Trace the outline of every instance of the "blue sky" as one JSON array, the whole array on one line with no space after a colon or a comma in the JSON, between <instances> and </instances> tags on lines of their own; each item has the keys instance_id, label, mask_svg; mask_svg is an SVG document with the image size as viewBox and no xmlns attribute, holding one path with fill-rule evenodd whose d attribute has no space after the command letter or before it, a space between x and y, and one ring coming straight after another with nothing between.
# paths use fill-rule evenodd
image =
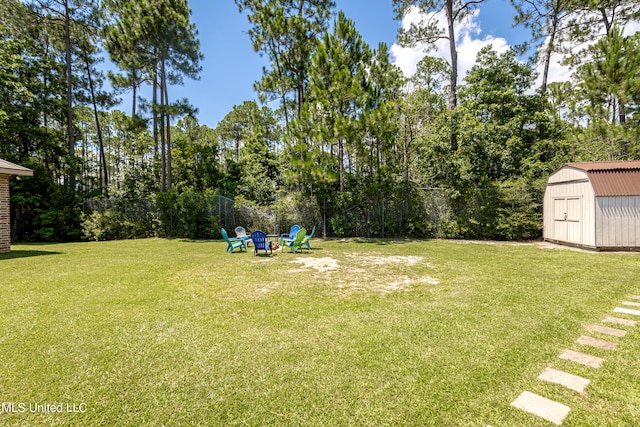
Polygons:
<instances>
[{"instance_id":1,"label":"blue sky","mask_svg":"<svg viewBox=\"0 0 640 427\"><path fill-rule=\"evenodd\" d=\"M172 100L185 97L199 110L198 121L210 127L216 127L218 123L233 107L245 101L258 99L252 84L260 78L265 60L253 51L247 32L250 27L245 16L240 14L233 0L190 0L189 5L192 10L192 19L198 30L204 59L200 79L196 81L186 80L184 85L169 88L169 95ZM514 10L508 0L486 0L481 6L479 14L464 27L458 36L461 76L472 65L476 52L484 45L492 43L499 52L528 38L528 30L512 27ZM336 10L343 10L352 21L370 47L376 47L380 41L385 42L391 49L392 57L407 75L412 73L412 67L423 54L394 46L398 28L402 23L393 19L392 0L336 0ZM127 94L123 94L124 102L118 108L128 111L130 103ZM440 49L444 57L447 49Z\"/></svg>"}]
</instances>

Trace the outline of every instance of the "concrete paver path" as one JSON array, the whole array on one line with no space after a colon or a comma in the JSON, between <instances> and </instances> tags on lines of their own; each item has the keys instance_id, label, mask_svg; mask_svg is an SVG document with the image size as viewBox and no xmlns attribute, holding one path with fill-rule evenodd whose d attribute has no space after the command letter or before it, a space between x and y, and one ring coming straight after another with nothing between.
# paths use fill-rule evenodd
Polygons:
<instances>
[{"instance_id":1,"label":"concrete paver path","mask_svg":"<svg viewBox=\"0 0 640 427\"><path fill-rule=\"evenodd\" d=\"M564 350L562 354L560 354L559 358L572 361L589 367L596 368L596 369L601 367L604 359L598 357L575 351L571 350Z\"/></svg>"},{"instance_id":2,"label":"concrete paver path","mask_svg":"<svg viewBox=\"0 0 640 427\"><path fill-rule=\"evenodd\" d=\"M582 393L591 381L591 380L559 370L552 368L546 368L537 379L562 385L572 390Z\"/></svg>"},{"instance_id":3,"label":"concrete paver path","mask_svg":"<svg viewBox=\"0 0 640 427\"><path fill-rule=\"evenodd\" d=\"M511 405L517 408L538 416L547 420L557 425L561 425L564 419L568 414L570 410L568 406L527 391L524 391Z\"/></svg>"}]
</instances>

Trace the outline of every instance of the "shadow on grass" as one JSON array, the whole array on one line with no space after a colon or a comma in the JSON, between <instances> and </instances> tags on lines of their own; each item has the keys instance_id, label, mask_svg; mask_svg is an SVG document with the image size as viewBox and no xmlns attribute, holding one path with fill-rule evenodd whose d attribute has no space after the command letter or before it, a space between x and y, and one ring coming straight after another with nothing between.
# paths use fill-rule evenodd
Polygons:
<instances>
[{"instance_id":1,"label":"shadow on grass","mask_svg":"<svg viewBox=\"0 0 640 427\"><path fill-rule=\"evenodd\" d=\"M370 245L382 245L403 244L407 244L415 241L415 239L401 238L366 238L357 237L353 238L349 238L337 239L335 241L338 243L354 243Z\"/></svg>"},{"instance_id":2,"label":"shadow on grass","mask_svg":"<svg viewBox=\"0 0 640 427\"><path fill-rule=\"evenodd\" d=\"M198 244L207 243L213 243L217 242L220 243L224 243L224 239L198 239L180 238L176 238L174 239L183 243L200 243ZM169 239L167 240L171 240L173 239Z\"/></svg>"},{"instance_id":3,"label":"shadow on grass","mask_svg":"<svg viewBox=\"0 0 640 427\"><path fill-rule=\"evenodd\" d=\"M50 255L61 255L62 252L49 251L33 250L12 250L11 252L5 253L0 254L0 260L8 259L32 257Z\"/></svg>"}]
</instances>

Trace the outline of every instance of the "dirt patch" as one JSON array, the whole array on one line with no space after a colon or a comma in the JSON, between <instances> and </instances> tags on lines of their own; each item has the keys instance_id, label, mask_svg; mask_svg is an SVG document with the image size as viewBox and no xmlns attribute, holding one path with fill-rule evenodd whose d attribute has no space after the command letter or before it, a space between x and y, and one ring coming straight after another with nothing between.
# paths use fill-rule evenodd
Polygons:
<instances>
[{"instance_id":1,"label":"dirt patch","mask_svg":"<svg viewBox=\"0 0 640 427\"><path fill-rule=\"evenodd\" d=\"M338 263L336 259L329 257L323 258L297 258L290 262L300 263L306 268L313 268L320 272L333 271L338 270Z\"/></svg>"},{"instance_id":2,"label":"dirt patch","mask_svg":"<svg viewBox=\"0 0 640 427\"><path fill-rule=\"evenodd\" d=\"M411 278L407 274L407 268L426 264L423 256L381 256L373 254L346 253L349 259L345 264L348 268L349 274L344 278L335 278L330 281L340 292L370 292L384 294L407 291L417 286L424 285L437 285L440 280L429 276L415 277ZM300 268L292 269L287 273L307 271L313 268L321 273L335 271L344 267L335 259L330 257L318 258L299 257L291 261L300 264ZM400 270L397 275L389 271L381 277L374 273L382 269L375 267L397 265L393 270ZM389 270L384 268L382 270Z\"/></svg>"},{"instance_id":3,"label":"dirt patch","mask_svg":"<svg viewBox=\"0 0 640 427\"><path fill-rule=\"evenodd\" d=\"M388 294L394 292L403 292L411 290L415 285L424 284L435 285L439 283L439 279L433 278L428 276L417 279L411 279L407 276L399 276L395 280L390 282L379 280L373 280L365 282L357 281L348 282L340 280L337 284L337 288L341 290L345 290L365 292L374 292L384 294Z\"/></svg>"},{"instance_id":4,"label":"dirt patch","mask_svg":"<svg viewBox=\"0 0 640 427\"><path fill-rule=\"evenodd\" d=\"M425 260L422 256L376 256L363 254L351 253L347 253L348 257L354 258L354 262L369 265L401 264L408 265L413 265L421 263Z\"/></svg>"}]
</instances>

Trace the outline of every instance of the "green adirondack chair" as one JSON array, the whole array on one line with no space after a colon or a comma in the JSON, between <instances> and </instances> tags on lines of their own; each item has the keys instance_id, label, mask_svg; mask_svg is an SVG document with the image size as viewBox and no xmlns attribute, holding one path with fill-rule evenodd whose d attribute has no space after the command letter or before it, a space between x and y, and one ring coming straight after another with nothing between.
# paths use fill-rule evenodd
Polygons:
<instances>
[{"instance_id":1,"label":"green adirondack chair","mask_svg":"<svg viewBox=\"0 0 640 427\"><path fill-rule=\"evenodd\" d=\"M297 233L300 229L300 226L296 224L291 227L289 233L285 233L280 235L280 245L282 246L289 243L294 240Z\"/></svg>"},{"instance_id":2,"label":"green adirondack chair","mask_svg":"<svg viewBox=\"0 0 640 427\"><path fill-rule=\"evenodd\" d=\"M305 238L306 233L306 229L301 228L296 234L294 239L289 241L285 240L283 244L282 248L283 252L285 247L289 247L294 254L299 248L301 250L303 247L303 243L302 243Z\"/></svg>"},{"instance_id":3,"label":"green adirondack chair","mask_svg":"<svg viewBox=\"0 0 640 427\"><path fill-rule=\"evenodd\" d=\"M306 235L302 242L302 245L307 247L308 250L310 250L310 239L314 237L316 229L316 226L314 226L310 235Z\"/></svg>"},{"instance_id":4,"label":"green adirondack chair","mask_svg":"<svg viewBox=\"0 0 640 427\"><path fill-rule=\"evenodd\" d=\"M241 252L247 250L246 244L244 239L232 238L229 237L228 234L224 228L222 228L221 231L222 236L228 245L226 251L232 253L236 248L240 248Z\"/></svg>"}]
</instances>

